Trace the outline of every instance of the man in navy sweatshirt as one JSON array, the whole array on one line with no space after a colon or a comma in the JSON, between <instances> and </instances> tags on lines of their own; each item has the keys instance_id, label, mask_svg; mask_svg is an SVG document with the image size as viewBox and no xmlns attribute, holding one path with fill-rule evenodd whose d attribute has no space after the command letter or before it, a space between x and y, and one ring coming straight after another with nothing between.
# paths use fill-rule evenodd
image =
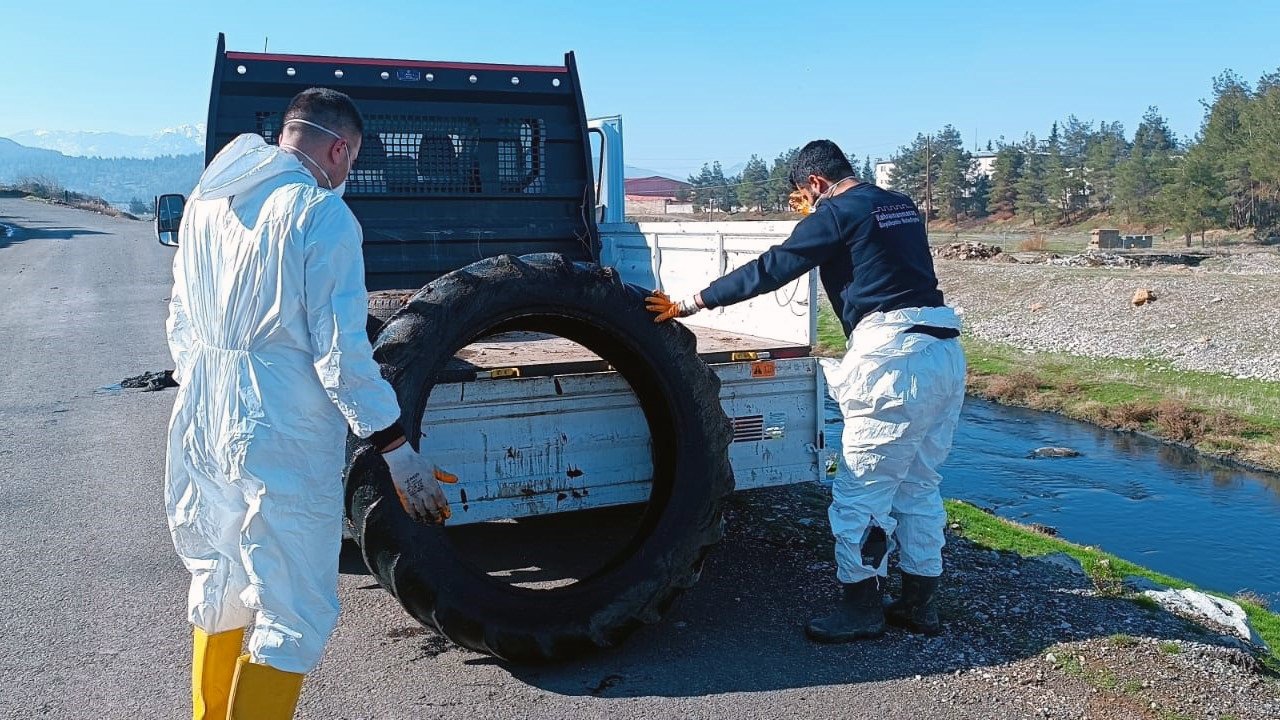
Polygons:
<instances>
[{"instance_id":1,"label":"man in navy sweatshirt","mask_svg":"<svg viewBox=\"0 0 1280 720\"><path fill-rule=\"evenodd\" d=\"M924 634L941 632L936 603L945 521L937 470L949 452L964 395L966 362L959 341L959 316L945 305L937 284L922 217L910 197L859 181L841 149L827 139L808 143L794 160L789 179L807 213L788 239L689 298L674 302L658 291L648 301L659 322L737 303L781 288L817 267L824 287L849 339L843 360L822 361L830 394L839 404L845 421L842 452L847 471L834 480L829 517L835 540L838 579L843 585L842 601L831 615L811 620L805 628L810 638L822 642L843 642L880 635L887 621ZM895 546L899 551L903 590L898 601L881 605L888 556Z\"/></svg>"}]
</instances>

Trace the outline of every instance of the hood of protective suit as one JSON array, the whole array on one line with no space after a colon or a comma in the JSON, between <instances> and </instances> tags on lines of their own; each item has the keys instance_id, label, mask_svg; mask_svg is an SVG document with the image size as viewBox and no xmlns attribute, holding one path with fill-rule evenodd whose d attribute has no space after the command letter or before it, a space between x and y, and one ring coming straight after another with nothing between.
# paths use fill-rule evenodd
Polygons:
<instances>
[{"instance_id":1,"label":"hood of protective suit","mask_svg":"<svg viewBox=\"0 0 1280 720\"><path fill-rule=\"evenodd\" d=\"M190 197L193 201L222 198L244 193L268 181L280 182L283 176L289 175L288 181L317 185L316 180L296 156L273 145L268 145L261 136L253 133L247 133L237 137L220 151L205 170Z\"/></svg>"}]
</instances>

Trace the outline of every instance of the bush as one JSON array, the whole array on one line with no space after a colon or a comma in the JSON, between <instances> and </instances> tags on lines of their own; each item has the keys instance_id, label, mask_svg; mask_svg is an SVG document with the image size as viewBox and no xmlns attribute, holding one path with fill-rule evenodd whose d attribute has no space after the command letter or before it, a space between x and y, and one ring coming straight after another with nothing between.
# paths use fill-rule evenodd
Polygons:
<instances>
[{"instance_id":1,"label":"bush","mask_svg":"<svg viewBox=\"0 0 1280 720\"><path fill-rule=\"evenodd\" d=\"M1042 384L1038 376L1028 371L1019 371L1006 376L1001 376L991 379L986 386L986 394L991 398L1001 402L1019 404L1027 404L1030 398L1038 393Z\"/></svg>"},{"instance_id":2,"label":"bush","mask_svg":"<svg viewBox=\"0 0 1280 720\"><path fill-rule=\"evenodd\" d=\"M1107 419L1113 426L1129 430L1138 430L1156 417L1156 406L1149 401L1139 400L1122 402L1107 410Z\"/></svg>"},{"instance_id":3,"label":"bush","mask_svg":"<svg viewBox=\"0 0 1280 720\"><path fill-rule=\"evenodd\" d=\"M1162 436L1174 440L1184 442L1194 442L1203 438L1205 431L1205 417L1203 413L1192 409L1180 402L1171 400L1164 400L1157 406L1154 419L1156 428Z\"/></svg>"},{"instance_id":4,"label":"bush","mask_svg":"<svg viewBox=\"0 0 1280 720\"><path fill-rule=\"evenodd\" d=\"M1266 610L1270 609L1269 603L1267 599L1261 595L1251 590L1243 590L1235 594L1234 599L1238 602L1244 604L1251 604Z\"/></svg>"},{"instance_id":5,"label":"bush","mask_svg":"<svg viewBox=\"0 0 1280 720\"><path fill-rule=\"evenodd\" d=\"M1046 251L1048 248L1048 244L1043 234L1037 233L1036 235L1021 242L1018 247L1019 251L1027 252L1040 251Z\"/></svg>"}]
</instances>

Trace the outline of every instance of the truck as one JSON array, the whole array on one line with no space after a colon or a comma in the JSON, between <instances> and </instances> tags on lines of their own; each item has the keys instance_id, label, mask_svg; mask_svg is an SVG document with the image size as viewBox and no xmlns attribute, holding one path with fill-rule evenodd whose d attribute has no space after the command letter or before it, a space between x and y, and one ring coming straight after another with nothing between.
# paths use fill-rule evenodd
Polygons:
<instances>
[{"instance_id":1,"label":"truck","mask_svg":"<svg viewBox=\"0 0 1280 720\"><path fill-rule=\"evenodd\" d=\"M553 66L360 58L229 51L219 35L208 111L206 162L241 132L277 141L286 105L299 90L322 85L351 95L365 116L364 136L344 198L363 227L370 338L385 377L396 389L409 442L461 480L444 488L454 512L446 526L411 522L395 498L385 465L371 446L352 435L344 475L347 531L372 575L415 618L461 646L512 661L558 660L617 645L637 626L658 621L680 592L695 585L708 551L722 537L722 502L733 491L820 480L833 460L823 444L823 381L813 350L817 328L815 272L770 295L675 322L657 324L643 301L650 290L689 295L788 236L793 222L628 222L625 213L622 117L587 118L574 53ZM156 200L161 244L174 245L180 194Z\"/></svg>"}]
</instances>

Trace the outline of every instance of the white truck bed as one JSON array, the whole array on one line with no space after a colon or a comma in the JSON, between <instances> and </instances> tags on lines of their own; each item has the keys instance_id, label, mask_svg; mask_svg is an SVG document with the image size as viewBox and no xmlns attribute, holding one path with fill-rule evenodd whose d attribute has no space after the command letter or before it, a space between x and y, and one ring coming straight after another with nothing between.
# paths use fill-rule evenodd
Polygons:
<instances>
[{"instance_id":1,"label":"white truck bed","mask_svg":"<svg viewBox=\"0 0 1280 720\"><path fill-rule=\"evenodd\" d=\"M648 425L628 383L595 355L568 340L530 333L508 333L480 340L460 352L432 391L424 419L423 450L439 465L460 477L459 484L444 487L454 509L453 525L532 516L646 501L652 472ZM817 319L810 301L816 280L808 276L785 290L728 309L699 313L686 323L698 338L699 353L721 379L721 404L735 427L730 453L738 490L819 479L821 471L823 386L815 358L809 355ZM779 241L790 230L767 223L655 223L659 227L628 225L610 228L605 235L605 262L620 270L624 280L649 288L660 287L676 297L703 288L707 282Z\"/></svg>"}]
</instances>

